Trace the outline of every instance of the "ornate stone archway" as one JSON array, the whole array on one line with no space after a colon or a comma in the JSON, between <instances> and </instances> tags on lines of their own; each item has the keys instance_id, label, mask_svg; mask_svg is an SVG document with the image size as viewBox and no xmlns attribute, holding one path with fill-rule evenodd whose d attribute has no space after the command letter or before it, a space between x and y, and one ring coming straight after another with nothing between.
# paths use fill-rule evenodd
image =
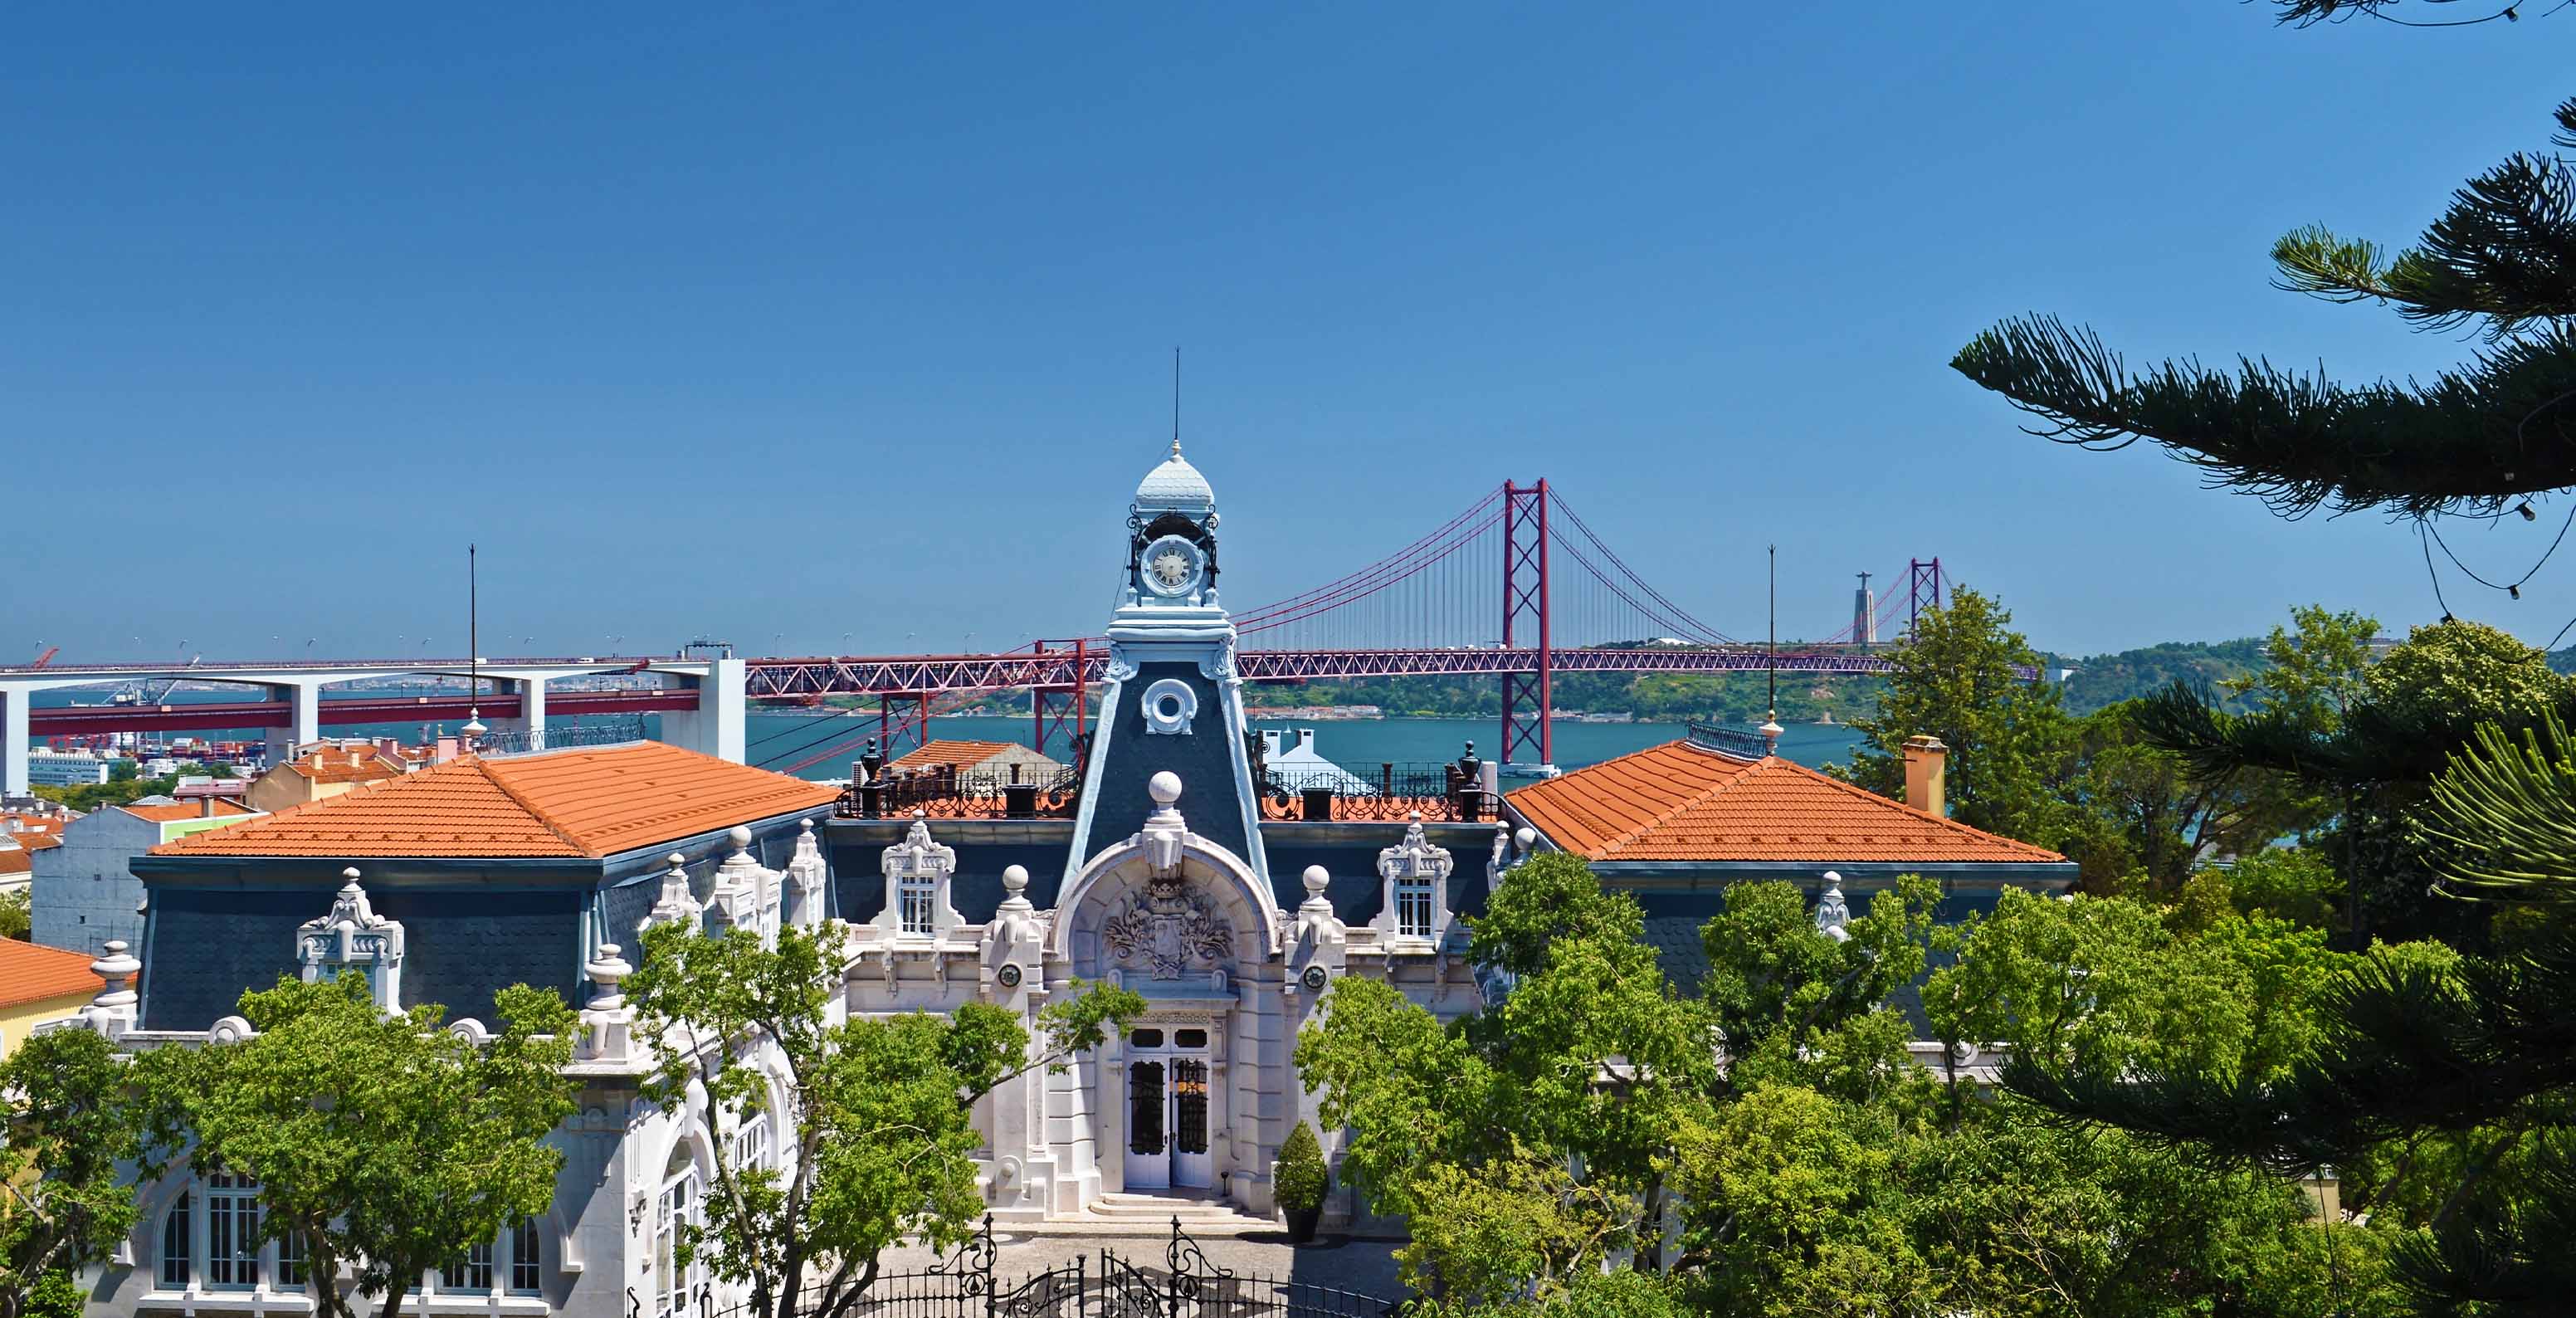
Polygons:
<instances>
[{"instance_id":1,"label":"ornate stone archway","mask_svg":"<svg viewBox=\"0 0 2576 1318\"><path fill-rule=\"evenodd\" d=\"M1099 1190L1108 1193L1214 1193L1266 1212L1267 1198L1244 1184L1247 1172L1267 1183L1266 1142L1251 1128L1265 1084L1258 1072L1264 1019L1275 1009L1281 915L1247 862L1229 849L1190 832L1177 806L1182 784L1166 772L1149 785L1157 807L1139 832L1092 857L1066 889L1050 931L1048 965L1065 978L1115 983L1146 998L1147 1013L1130 1032L1103 1045L1089 1092Z\"/></svg>"}]
</instances>

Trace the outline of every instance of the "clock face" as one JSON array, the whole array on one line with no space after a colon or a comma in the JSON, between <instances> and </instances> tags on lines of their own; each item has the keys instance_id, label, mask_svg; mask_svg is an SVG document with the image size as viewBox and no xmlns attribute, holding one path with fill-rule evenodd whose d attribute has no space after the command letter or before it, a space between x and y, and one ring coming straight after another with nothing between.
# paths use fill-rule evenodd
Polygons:
<instances>
[{"instance_id":1,"label":"clock face","mask_svg":"<svg viewBox=\"0 0 2576 1318\"><path fill-rule=\"evenodd\" d=\"M1165 536L1148 546L1142 558L1145 584L1157 594L1169 597L1185 594L1196 586L1201 575L1202 554L1195 546L1177 536Z\"/></svg>"}]
</instances>

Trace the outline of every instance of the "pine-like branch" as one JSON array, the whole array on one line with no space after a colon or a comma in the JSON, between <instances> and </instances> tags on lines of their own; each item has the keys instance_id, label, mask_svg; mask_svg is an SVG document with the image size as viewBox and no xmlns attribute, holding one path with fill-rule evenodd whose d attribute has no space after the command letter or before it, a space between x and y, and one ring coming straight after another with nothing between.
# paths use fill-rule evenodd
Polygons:
<instances>
[{"instance_id":1,"label":"pine-like branch","mask_svg":"<svg viewBox=\"0 0 2576 1318\"><path fill-rule=\"evenodd\" d=\"M2523 495L2576 486L2576 342L2562 326L2496 345L2428 383L2383 381L2352 386L2245 357L2233 372L2210 370L2195 360L2167 361L2135 375L2091 330L2034 314L2004 322L1978 335L1953 359L1953 368L2043 421L2029 432L2081 447L2110 450L2146 438L2205 471L2210 485L2258 495L2284 516L2301 517L2325 505L2344 511L2380 507L2418 516L2466 508L2491 510Z\"/></svg>"},{"instance_id":2,"label":"pine-like branch","mask_svg":"<svg viewBox=\"0 0 2576 1318\"><path fill-rule=\"evenodd\" d=\"M2446 881L2468 891L2513 900L2576 902L2576 742L2571 742L2566 722L2553 711L2536 727L2523 728L2517 736L2495 726L2480 727L2470 748L2453 757L2447 770L2431 784L2427 831L2451 849L2442 866Z\"/></svg>"},{"instance_id":3,"label":"pine-like branch","mask_svg":"<svg viewBox=\"0 0 2576 1318\"><path fill-rule=\"evenodd\" d=\"M2311 226L2286 235L2273 247L2279 287L2340 302L2378 300L2428 329L2477 326L2488 346L2469 361L2428 380L2344 382L2247 357L2223 371L2186 358L2134 371L2091 330L2036 314L2005 321L1977 336L1953 359L1954 368L2038 419L2031 433L2083 447L2116 449L2145 438L2204 470L2212 485L2261 496L2284 516L2378 507L2417 516L2467 509L2492 510L2524 495L2576 486L2576 226L2576 170L2553 155L2518 153L2463 185L2416 245L2389 258L2376 244ZM2556 143L2576 150L2576 98L2558 106ZM2367 6L2315 0L2313 18Z\"/></svg>"}]
</instances>

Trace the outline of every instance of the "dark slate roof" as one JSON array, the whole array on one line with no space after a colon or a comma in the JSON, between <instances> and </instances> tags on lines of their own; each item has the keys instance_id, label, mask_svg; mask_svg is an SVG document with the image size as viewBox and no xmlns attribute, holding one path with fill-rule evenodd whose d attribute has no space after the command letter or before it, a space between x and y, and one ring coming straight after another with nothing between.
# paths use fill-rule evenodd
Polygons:
<instances>
[{"instance_id":1,"label":"dark slate roof","mask_svg":"<svg viewBox=\"0 0 2576 1318\"><path fill-rule=\"evenodd\" d=\"M368 894L375 913L405 924L402 1005L442 1002L450 1020L468 1016L495 1024L494 994L514 982L553 989L577 1005L582 999L578 975L581 921L589 889L450 890L390 888ZM326 888L254 890L164 885L151 895L142 991L144 1029L201 1031L223 1016L236 1014L239 995L297 973L293 943L297 926L328 911L332 897Z\"/></svg>"},{"instance_id":2,"label":"dark slate roof","mask_svg":"<svg viewBox=\"0 0 2576 1318\"><path fill-rule=\"evenodd\" d=\"M1250 857L1240 806L1234 791L1234 763L1247 752L1238 740L1214 731L1224 726L1222 692L1193 662L1141 663L1136 676L1119 685L1115 710L1103 712L1106 746L1087 791L1095 794L1091 834L1079 852L1084 861L1135 833L1155 805L1146 787L1153 774L1169 769L1182 779L1184 793L1178 804L1192 831L1242 856ZM1155 681L1174 678L1189 685L1198 699L1198 733L1160 737L1146 732L1141 696Z\"/></svg>"}]
</instances>

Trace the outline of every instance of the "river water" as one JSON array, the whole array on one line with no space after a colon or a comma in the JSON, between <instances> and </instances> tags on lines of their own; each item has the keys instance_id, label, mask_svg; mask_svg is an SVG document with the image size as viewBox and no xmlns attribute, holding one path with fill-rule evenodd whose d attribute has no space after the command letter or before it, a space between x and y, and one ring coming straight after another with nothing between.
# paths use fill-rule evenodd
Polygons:
<instances>
[{"instance_id":1,"label":"river water","mask_svg":"<svg viewBox=\"0 0 2576 1318\"><path fill-rule=\"evenodd\" d=\"M1381 719L1312 721L1262 720L1255 725L1264 729L1315 728L1317 752L1365 777L1380 763L1436 763L1456 760L1471 739L1481 757L1493 758L1500 720L1390 717ZM754 763L816 779L846 777L860 747L832 751L843 739L870 735L875 717L828 718L754 710L747 717L747 757ZM1568 771L1685 736L1685 726L1671 723L1589 723L1558 721L1553 732L1556 764ZM1860 737L1846 726L1795 725L1785 730L1779 747L1784 758L1812 767L1847 760ZM933 719L933 737L1026 743L1033 732L1027 717L963 716ZM454 734L457 723L412 722L329 728L331 736L393 737L412 745L430 736ZM182 690L168 697L174 704L241 699L239 693ZM189 733L208 741L261 739L261 731L246 729ZM70 703L76 693L56 690L37 694L38 705ZM1043 749L1054 758L1070 761L1070 750L1059 736ZM587 721L633 726L635 716L605 716ZM647 735L659 734L659 716L644 716ZM85 691L76 694L85 703L102 699L99 692ZM557 719L552 727L577 727L585 720ZM808 764L802 762L828 751L832 754Z\"/></svg>"},{"instance_id":2,"label":"river water","mask_svg":"<svg viewBox=\"0 0 2576 1318\"><path fill-rule=\"evenodd\" d=\"M1254 726L1265 729L1314 728L1316 752L1366 778L1382 762L1453 762L1472 739L1481 758L1493 757L1500 719L1391 718L1325 721L1259 720ZM748 722L750 759L784 769L852 734L871 735L874 719L841 721L792 716L753 713ZM1559 720L1553 730L1555 758L1560 769L1574 769L1683 737L1687 728L1671 723L1580 723ZM1814 768L1848 759L1860 736L1844 726L1797 725L1784 730L1779 749L1783 757ZM933 737L1028 743L1034 729L1030 718L972 716L933 719ZM808 778L848 777L853 751L798 770ZM1060 737L1043 749L1058 760L1071 759Z\"/></svg>"}]
</instances>

